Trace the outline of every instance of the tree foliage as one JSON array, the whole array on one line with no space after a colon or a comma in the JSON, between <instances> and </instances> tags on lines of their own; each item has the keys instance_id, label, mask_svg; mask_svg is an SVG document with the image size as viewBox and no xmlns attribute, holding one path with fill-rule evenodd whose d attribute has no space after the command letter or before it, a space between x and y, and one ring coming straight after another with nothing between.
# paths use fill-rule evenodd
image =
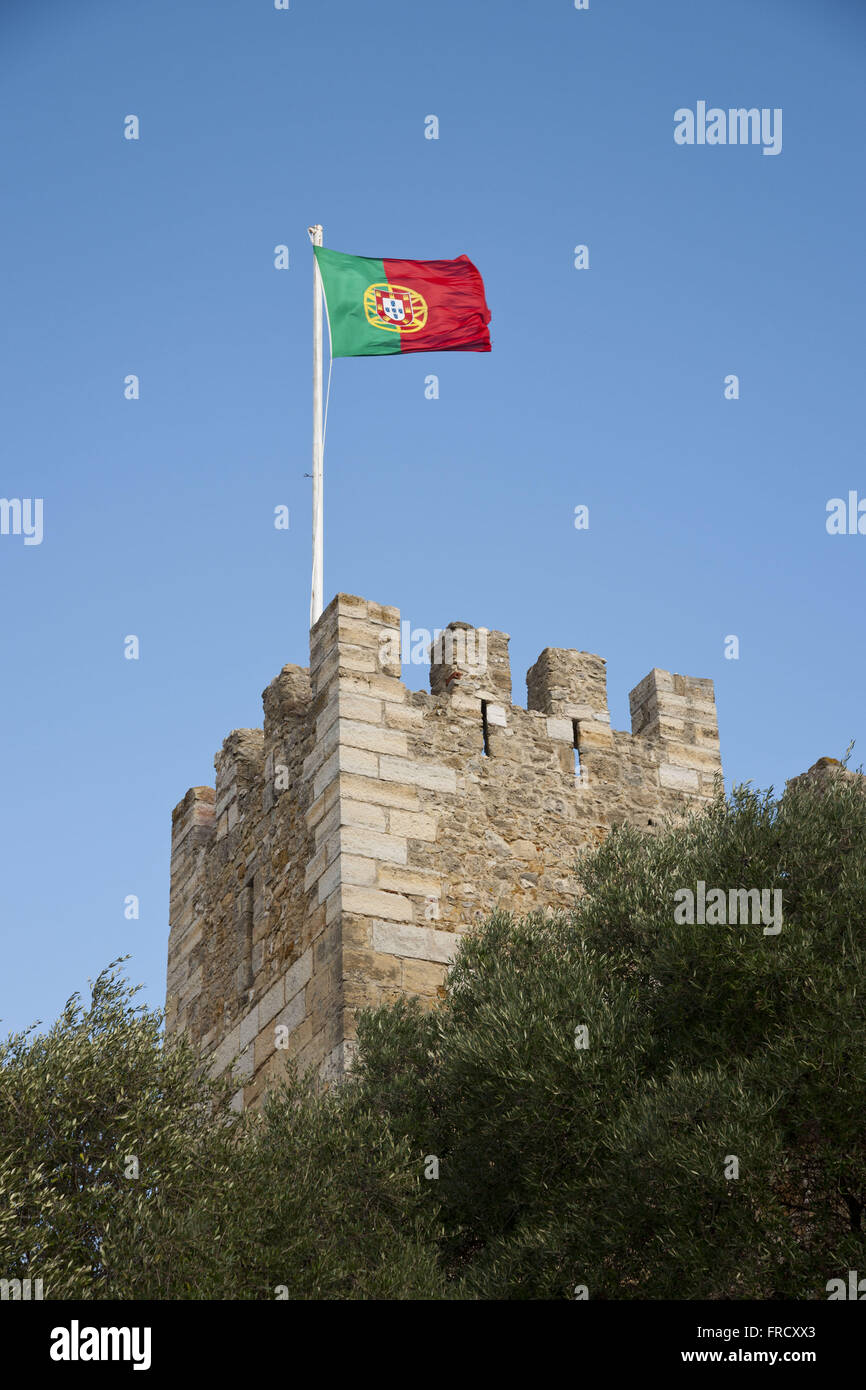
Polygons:
<instances>
[{"instance_id":1,"label":"tree foliage","mask_svg":"<svg viewBox=\"0 0 866 1390\"><path fill-rule=\"evenodd\" d=\"M18 1034L0 1046L0 1278L43 1279L44 1297L125 1299L390 1298L439 1296L434 1215L420 1197L418 1165L407 1148L345 1092L318 1095L310 1083L289 1074L262 1112L239 1116L230 1109L230 1083L209 1081L194 1050L183 1037L163 1043L160 1014L140 1007L115 965L96 979L87 1008L74 995L56 1024L45 1035Z\"/></svg>"},{"instance_id":2,"label":"tree foliage","mask_svg":"<svg viewBox=\"0 0 866 1390\"><path fill-rule=\"evenodd\" d=\"M442 1009L426 1017L414 1004L368 1016L361 1026L361 1076L371 1101L396 1131L441 1160L434 1194L444 1231L443 1268L467 1295L484 1298L569 1297L581 1285L595 1298L825 1298L826 1281L864 1264L863 1204L866 1199L866 798L858 781L838 779L828 784L794 783L779 801L746 788L654 836L622 826L578 865L583 896L569 918L494 919L463 943ZM779 935L765 935L761 925L678 925L674 919L675 892L702 880L709 887L781 890L783 919ZM589 1047L575 1047L575 1029L587 1028Z\"/></svg>"},{"instance_id":3,"label":"tree foliage","mask_svg":"<svg viewBox=\"0 0 866 1390\"><path fill-rule=\"evenodd\" d=\"M75 996L48 1033L16 1035L0 1046L0 1278L42 1277L48 1298L571 1298L585 1288L590 1298L824 1298L827 1280L865 1266L863 1208L866 1201L866 797L857 779L793 783L781 799L745 788L655 835L621 827L576 866L581 893L570 916L495 917L463 939L441 1006L430 1013L411 1000L362 1015L355 1076L331 1092L289 1072L259 1113L234 1114L227 1083L210 1082L184 1039L163 1042L160 1016L136 1005L115 964L96 981L87 1007ZM698 883L782 892L782 931L765 935L760 923L716 926L676 922L675 893Z\"/></svg>"}]
</instances>

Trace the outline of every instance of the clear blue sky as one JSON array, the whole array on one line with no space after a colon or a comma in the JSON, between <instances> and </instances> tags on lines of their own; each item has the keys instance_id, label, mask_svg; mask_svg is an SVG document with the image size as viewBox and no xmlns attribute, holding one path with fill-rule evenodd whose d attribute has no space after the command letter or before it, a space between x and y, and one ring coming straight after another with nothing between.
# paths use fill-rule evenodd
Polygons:
<instances>
[{"instance_id":1,"label":"clear blue sky","mask_svg":"<svg viewBox=\"0 0 866 1390\"><path fill-rule=\"evenodd\" d=\"M820 757L866 746L863 594L866 536L828 536L826 501L866 487L864 460L864 7L856 0L593 0L585 13L568 0L439 0L434 6L385 0L293 0L285 13L266 0L4 0L0 9L2 189L2 496L44 498L43 544L0 535L3 611L0 1016L3 1030L54 1018L68 995L122 952L154 1005L163 1000L167 927L170 811L190 785L212 782L214 753L229 730L261 723L260 693L286 660L306 664L309 590L310 222L323 222L327 246L359 254L438 259L467 252L483 272L492 313L493 352L336 361L327 446L325 600L341 589L399 606L415 627L462 619L511 632L516 701L526 702L522 675L545 645L581 647L606 656L614 726L628 728L627 693L653 665L715 679L727 780L779 785ZM698 103L783 109L783 151L674 144L674 110ZM277 504L291 507L290 531L272 528ZM141 660L123 659L125 635L139 635ZM141 400L123 399L128 373L140 375ZM122 138L126 115L139 115L141 140ZM290 246L291 269L273 269L276 244ZM723 399L726 374L740 376L740 400ZM574 530L575 505L590 506L590 530ZM576 244L590 246L590 269L572 268ZM125 921L122 902L139 894L141 919ZM740 660L724 659L725 635L740 637ZM440 399L424 399L428 372L440 376ZM440 118L439 141L423 138L428 114Z\"/></svg>"}]
</instances>

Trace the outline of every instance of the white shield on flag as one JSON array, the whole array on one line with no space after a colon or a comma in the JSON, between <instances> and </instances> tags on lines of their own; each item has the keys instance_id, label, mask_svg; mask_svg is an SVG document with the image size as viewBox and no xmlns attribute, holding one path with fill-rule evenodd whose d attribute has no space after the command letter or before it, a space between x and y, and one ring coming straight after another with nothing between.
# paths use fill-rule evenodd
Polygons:
<instances>
[{"instance_id":1,"label":"white shield on flag","mask_svg":"<svg viewBox=\"0 0 866 1390\"><path fill-rule=\"evenodd\" d=\"M405 305L402 297L384 296L382 301L383 311L388 318L395 322L402 322L405 318Z\"/></svg>"}]
</instances>

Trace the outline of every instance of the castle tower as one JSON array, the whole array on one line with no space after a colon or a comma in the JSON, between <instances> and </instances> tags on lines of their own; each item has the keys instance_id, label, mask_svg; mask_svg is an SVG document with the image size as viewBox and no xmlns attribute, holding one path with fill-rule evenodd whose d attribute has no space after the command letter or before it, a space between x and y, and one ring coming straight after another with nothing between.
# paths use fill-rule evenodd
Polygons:
<instances>
[{"instance_id":1,"label":"castle tower","mask_svg":"<svg viewBox=\"0 0 866 1390\"><path fill-rule=\"evenodd\" d=\"M340 594L311 630L310 670L288 665L264 693L264 729L232 732L216 759L216 789L193 788L174 811L166 1030L187 1029L209 1056L215 1073L232 1066L238 1106L253 1103L290 1055L325 1079L340 1077L351 1063L359 1009L411 994L434 1006L461 934L499 906L520 913L539 907L570 908L576 895L571 866L580 847L598 843L617 820L644 826L708 798L721 767L712 683L653 670L632 692L632 733L610 730L604 660L586 652L546 648L528 673L528 708L513 704L507 634L454 622L430 643L430 693L409 691L401 680L399 610Z\"/></svg>"}]
</instances>

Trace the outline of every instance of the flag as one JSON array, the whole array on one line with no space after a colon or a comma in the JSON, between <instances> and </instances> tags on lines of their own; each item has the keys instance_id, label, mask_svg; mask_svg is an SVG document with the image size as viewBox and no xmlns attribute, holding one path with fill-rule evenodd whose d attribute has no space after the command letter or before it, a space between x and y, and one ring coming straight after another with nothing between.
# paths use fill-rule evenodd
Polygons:
<instances>
[{"instance_id":1,"label":"flag","mask_svg":"<svg viewBox=\"0 0 866 1390\"><path fill-rule=\"evenodd\" d=\"M488 323L491 318L480 273L465 254L453 260L421 261L359 257L313 246L323 284L330 331L332 357L393 354L436 351L491 351Z\"/></svg>"}]
</instances>

